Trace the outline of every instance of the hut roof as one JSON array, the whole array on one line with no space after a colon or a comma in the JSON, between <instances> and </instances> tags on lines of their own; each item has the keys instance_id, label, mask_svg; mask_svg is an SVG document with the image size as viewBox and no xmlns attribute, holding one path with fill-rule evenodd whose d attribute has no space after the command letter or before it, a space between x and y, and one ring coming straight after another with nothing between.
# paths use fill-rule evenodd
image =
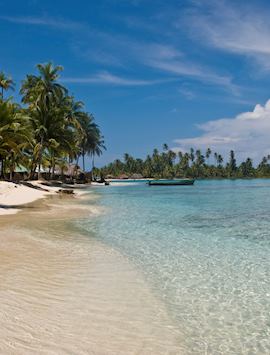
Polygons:
<instances>
[{"instance_id":1,"label":"hut roof","mask_svg":"<svg viewBox=\"0 0 270 355\"><path fill-rule=\"evenodd\" d=\"M83 171L79 168L81 167L75 164L69 164L67 168L68 169L64 171L65 175L71 176L82 172Z\"/></svg>"},{"instance_id":2,"label":"hut roof","mask_svg":"<svg viewBox=\"0 0 270 355\"><path fill-rule=\"evenodd\" d=\"M14 172L17 173L27 173L28 171L28 169L22 165L18 165L17 167L16 165Z\"/></svg>"},{"instance_id":3,"label":"hut roof","mask_svg":"<svg viewBox=\"0 0 270 355\"><path fill-rule=\"evenodd\" d=\"M142 174L136 173L132 174L129 178L134 179L142 179L143 178Z\"/></svg>"}]
</instances>

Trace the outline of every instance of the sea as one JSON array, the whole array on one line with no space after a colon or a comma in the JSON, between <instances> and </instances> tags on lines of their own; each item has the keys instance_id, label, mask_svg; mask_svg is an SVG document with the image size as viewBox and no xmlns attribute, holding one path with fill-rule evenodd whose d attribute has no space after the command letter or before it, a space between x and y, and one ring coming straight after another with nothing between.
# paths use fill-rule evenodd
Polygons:
<instances>
[{"instance_id":1,"label":"sea","mask_svg":"<svg viewBox=\"0 0 270 355\"><path fill-rule=\"evenodd\" d=\"M148 186L146 181L134 182L116 182L104 187L95 187L95 202L84 200L84 204L93 204L104 212L87 218L77 218L74 223L84 234L118 252L141 274L154 296L164 307L172 325L179 335L179 354L270 354L270 180L264 179L239 180L197 180L193 186Z\"/></svg>"}]
</instances>

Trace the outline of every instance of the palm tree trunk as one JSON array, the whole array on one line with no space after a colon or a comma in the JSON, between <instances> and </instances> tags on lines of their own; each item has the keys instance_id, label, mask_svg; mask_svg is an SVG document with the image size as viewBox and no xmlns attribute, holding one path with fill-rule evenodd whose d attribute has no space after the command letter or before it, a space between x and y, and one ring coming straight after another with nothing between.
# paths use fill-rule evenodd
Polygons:
<instances>
[{"instance_id":1,"label":"palm tree trunk","mask_svg":"<svg viewBox=\"0 0 270 355\"><path fill-rule=\"evenodd\" d=\"M35 162L32 162L29 175L28 178L28 179L32 180L34 177L36 171L37 165Z\"/></svg>"},{"instance_id":2,"label":"palm tree trunk","mask_svg":"<svg viewBox=\"0 0 270 355\"><path fill-rule=\"evenodd\" d=\"M15 165L13 160L14 156L14 152L11 152L10 167L10 181L14 180L13 179L13 171L15 170L15 166L13 165Z\"/></svg>"},{"instance_id":3,"label":"palm tree trunk","mask_svg":"<svg viewBox=\"0 0 270 355\"><path fill-rule=\"evenodd\" d=\"M83 171L85 171L85 155L84 150L82 154L83 162Z\"/></svg>"},{"instance_id":4,"label":"palm tree trunk","mask_svg":"<svg viewBox=\"0 0 270 355\"><path fill-rule=\"evenodd\" d=\"M42 135L40 143L39 157L38 160L38 180L40 180L42 176L41 175L41 163L42 159L43 147L43 143L44 139Z\"/></svg>"},{"instance_id":5,"label":"palm tree trunk","mask_svg":"<svg viewBox=\"0 0 270 355\"><path fill-rule=\"evenodd\" d=\"M52 179L54 179L55 175L55 162L53 162L52 171Z\"/></svg>"},{"instance_id":6,"label":"palm tree trunk","mask_svg":"<svg viewBox=\"0 0 270 355\"><path fill-rule=\"evenodd\" d=\"M78 165L79 161L80 155L78 155L76 161L76 165Z\"/></svg>"},{"instance_id":7,"label":"palm tree trunk","mask_svg":"<svg viewBox=\"0 0 270 355\"><path fill-rule=\"evenodd\" d=\"M54 179L55 163L54 155L54 151L51 152L50 167L49 178L52 179Z\"/></svg>"},{"instance_id":8,"label":"palm tree trunk","mask_svg":"<svg viewBox=\"0 0 270 355\"><path fill-rule=\"evenodd\" d=\"M75 172L77 177L77 168L79 161L80 155L78 155L76 161L76 166L72 173L72 178L74 178Z\"/></svg>"},{"instance_id":9,"label":"palm tree trunk","mask_svg":"<svg viewBox=\"0 0 270 355\"><path fill-rule=\"evenodd\" d=\"M5 159L2 159L1 175L2 178L5 179Z\"/></svg>"},{"instance_id":10,"label":"palm tree trunk","mask_svg":"<svg viewBox=\"0 0 270 355\"><path fill-rule=\"evenodd\" d=\"M91 179L93 182L94 176L94 155L93 153L92 160L92 166Z\"/></svg>"},{"instance_id":11,"label":"palm tree trunk","mask_svg":"<svg viewBox=\"0 0 270 355\"><path fill-rule=\"evenodd\" d=\"M4 160L1 156L0 158L0 167L1 165L0 174L2 176L0 176L2 180L4 177Z\"/></svg>"}]
</instances>

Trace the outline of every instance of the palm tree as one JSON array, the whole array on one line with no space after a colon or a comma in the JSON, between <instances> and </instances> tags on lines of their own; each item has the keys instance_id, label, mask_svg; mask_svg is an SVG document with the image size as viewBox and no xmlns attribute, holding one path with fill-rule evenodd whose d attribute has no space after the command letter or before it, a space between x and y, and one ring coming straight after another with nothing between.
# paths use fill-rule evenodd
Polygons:
<instances>
[{"instance_id":1,"label":"palm tree","mask_svg":"<svg viewBox=\"0 0 270 355\"><path fill-rule=\"evenodd\" d=\"M217 166L218 155L217 151L216 153L215 151L214 156L216 163Z\"/></svg>"},{"instance_id":2,"label":"palm tree","mask_svg":"<svg viewBox=\"0 0 270 355\"><path fill-rule=\"evenodd\" d=\"M237 169L236 161L235 157L235 153L232 149L230 152L230 158L227 166L228 168L228 173L230 177L233 176Z\"/></svg>"},{"instance_id":3,"label":"palm tree","mask_svg":"<svg viewBox=\"0 0 270 355\"><path fill-rule=\"evenodd\" d=\"M165 152L169 150L167 149L169 149L167 144L165 142L163 145L163 149Z\"/></svg>"},{"instance_id":4,"label":"palm tree","mask_svg":"<svg viewBox=\"0 0 270 355\"><path fill-rule=\"evenodd\" d=\"M8 89L14 90L14 86L15 86L14 82L11 77L7 77L3 71L1 71L0 74L0 82L1 94L2 101L4 98L4 90L10 90Z\"/></svg>"},{"instance_id":5,"label":"palm tree","mask_svg":"<svg viewBox=\"0 0 270 355\"><path fill-rule=\"evenodd\" d=\"M96 140L92 143L92 147L89 152L92 157L92 172L94 169L94 160L95 156L99 156L98 157L102 154L103 150L106 150L105 143L103 138L104 137L99 134L96 136Z\"/></svg>"},{"instance_id":6,"label":"palm tree","mask_svg":"<svg viewBox=\"0 0 270 355\"><path fill-rule=\"evenodd\" d=\"M217 163L220 168L222 166L223 158L221 154L218 154L217 159Z\"/></svg>"},{"instance_id":7,"label":"palm tree","mask_svg":"<svg viewBox=\"0 0 270 355\"><path fill-rule=\"evenodd\" d=\"M103 137L98 126L94 121L93 116L83 112L83 103L75 100L72 96L68 95L67 89L58 83L59 73L64 68L51 64L37 64L38 75L27 75L22 84L20 92L25 108L23 109L14 104L9 100L3 101L4 90L13 89L14 85L13 81L0 71L0 158L2 177L6 166L11 178L16 165L23 163L25 167L30 168L32 177L38 165L38 177L40 178L41 166L48 167L52 177L56 165L64 168L70 158L70 162L82 154L84 170L86 154L92 156L93 164L95 155L100 155L105 148ZM131 157L133 168L143 166L142 160L136 161Z\"/></svg>"},{"instance_id":8,"label":"palm tree","mask_svg":"<svg viewBox=\"0 0 270 355\"><path fill-rule=\"evenodd\" d=\"M98 126L94 121L94 117L92 114L82 113L78 118L79 123L80 123L83 134L80 147L81 147L81 153L83 160L83 170L85 170L85 155L89 155L92 156L92 172L94 167L94 159L95 155L99 156L103 153L101 152L106 149L103 137Z\"/></svg>"},{"instance_id":9,"label":"palm tree","mask_svg":"<svg viewBox=\"0 0 270 355\"><path fill-rule=\"evenodd\" d=\"M37 164L38 166L38 179L41 175L41 168L43 152L50 144L50 139L52 139L51 133L55 131L55 126L59 127L64 120L64 115L61 116L61 103L63 102L63 98L67 94L67 90L56 81L59 77L59 73L63 68L60 66L53 66L51 62L46 64L38 64L37 67L39 74L38 76L32 75L27 77L24 81L20 92L23 96L22 101L29 105L29 113L33 123L36 142L33 159L33 172Z\"/></svg>"},{"instance_id":10,"label":"palm tree","mask_svg":"<svg viewBox=\"0 0 270 355\"><path fill-rule=\"evenodd\" d=\"M192 163L193 163L193 162L195 158L194 153L194 149L192 148L190 148L190 155L189 156Z\"/></svg>"},{"instance_id":11,"label":"palm tree","mask_svg":"<svg viewBox=\"0 0 270 355\"><path fill-rule=\"evenodd\" d=\"M209 165L209 159L211 155L212 152L210 148L209 147L206 151L205 157L206 157L208 163Z\"/></svg>"},{"instance_id":12,"label":"palm tree","mask_svg":"<svg viewBox=\"0 0 270 355\"><path fill-rule=\"evenodd\" d=\"M23 157L24 149L31 147L32 141L32 132L29 119L19 107L9 101L0 101L0 149L1 171L1 177L4 178L4 163L6 162L9 166L10 175L11 177L14 170L15 166L19 159Z\"/></svg>"},{"instance_id":13,"label":"palm tree","mask_svg":"<svg viewBox=\"0 0 270 355\"><path fill-rule=\"evenodd\" d=\"M204 162L204 157L201 153L201 150L198 149L198 151L197 149L195 153L196 157L196 164L198 165L202 165Z\"/></svg>"}]
</instances>

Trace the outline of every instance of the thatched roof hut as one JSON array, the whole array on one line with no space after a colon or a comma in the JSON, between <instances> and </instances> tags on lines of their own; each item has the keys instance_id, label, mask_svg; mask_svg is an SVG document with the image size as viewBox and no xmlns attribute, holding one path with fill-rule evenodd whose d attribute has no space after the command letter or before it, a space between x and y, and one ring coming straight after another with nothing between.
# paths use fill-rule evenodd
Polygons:
<instances>
[{"instance_id":1,"label":"thatched roof hut","mask_svg":"<svg viewBox=\"0 0 270 355\"><path fill-rule=\"evenodd\" d=\"M125 174L121 174L121 175L117 177L120 179L128 179L129 177L129 176Z\"/></svg>"},{"instance_id":2,"label":"thatched roof hut","mask_svg":"<svg viewBox=\"0 0 270 355\"><path fill-rule=\"evenodd\" d=\"M135 173L130 176L128 177L131 179L143 179L143 175L142 175L138 173Z\"/></svg>"},{"instance_id":3,"label":"thatched roof hut","mask_svg":"<svg viewBox=\"0 0 270 355\"><path fill-rule=\"evenodd\" d=\"M77 164L67 164L64 168L62 167L56 166L54 174L57 175L62 175L72 177L74 177L78 175L83 172Z\"/></svg>"}]
</instances>

